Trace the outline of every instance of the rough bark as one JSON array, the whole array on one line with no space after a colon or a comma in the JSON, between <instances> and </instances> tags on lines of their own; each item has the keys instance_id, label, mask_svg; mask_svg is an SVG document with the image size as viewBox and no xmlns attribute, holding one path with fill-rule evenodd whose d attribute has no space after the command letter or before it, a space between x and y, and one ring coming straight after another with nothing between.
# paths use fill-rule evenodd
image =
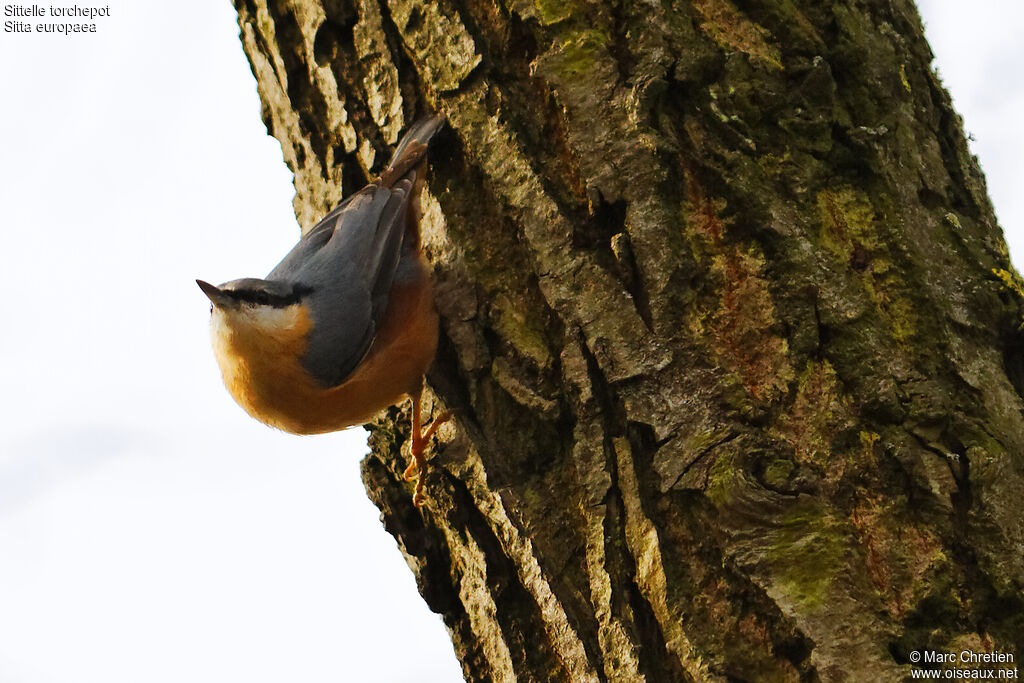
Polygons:
<instances>
[{"instance_id":1,"label":"rough bark","mask_svg":"<svg viewBox=\"0 0 1024 683\"><path fill-rule=\"evenodd\" d=\"M443 339L428 384L457 420L442 432L422 509L413 507L405 467L406 412L393 409L373 426L363 480L417 577L424 599L446 620L468 681L897 680L907 676L912 649L1024 651L1024 476L1022 295L976 163L936 73L916 9L909 0L687 0L598 2L537 0L236 0L243 44L258 82L265 121L295 175L295 210L304 228L380 168L403 127L430 110L446 111L450 124L433 151L425 221L426 247L436 270Z\"/></svg>"}]
</instances>

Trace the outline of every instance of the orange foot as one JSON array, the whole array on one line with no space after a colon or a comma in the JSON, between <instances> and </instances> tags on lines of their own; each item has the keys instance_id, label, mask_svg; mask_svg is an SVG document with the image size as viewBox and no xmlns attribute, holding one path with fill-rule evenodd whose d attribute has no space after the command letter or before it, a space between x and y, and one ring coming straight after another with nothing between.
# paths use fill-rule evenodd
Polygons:
<instances>
[{"instance_id":1,"label":"orange foot","mask_svg":"<svg viewBox=\"0 0 1024 683\"><path fill-rule=\"evenodd\" d=\"M451 413L447 411L436 418L425 432L421 432L421 404L419 392L412 396L413 404L412 427L412 442L410 450L413 461L406 469L403 476L406 481L415 481L415 487L413 497L414 506L421 506L424 500L423 490L424 486L423 476L429 463L424 452L429 440L440 426L451 419Z\"/></svg>"}]
</instances>

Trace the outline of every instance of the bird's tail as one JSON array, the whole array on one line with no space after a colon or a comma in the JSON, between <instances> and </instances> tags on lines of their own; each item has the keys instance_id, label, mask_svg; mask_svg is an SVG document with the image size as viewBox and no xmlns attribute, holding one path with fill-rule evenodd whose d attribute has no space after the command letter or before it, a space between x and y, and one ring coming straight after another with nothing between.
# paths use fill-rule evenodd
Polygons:
<instances>
[{"instance_id":1,"label":"bird's tail","mask_svg":"<svg viewBox=\"0 0 1024 683\"><path fill-rule=\"evenodd\" d=\"M438 114L432 117L420 120L413 124L401 139L387 167L380 176L380 183L385 186L391 186L405 175L425 158L427 147L431 139L443 126L446 120L444 114Z\"/></svg>"}]
</instances>

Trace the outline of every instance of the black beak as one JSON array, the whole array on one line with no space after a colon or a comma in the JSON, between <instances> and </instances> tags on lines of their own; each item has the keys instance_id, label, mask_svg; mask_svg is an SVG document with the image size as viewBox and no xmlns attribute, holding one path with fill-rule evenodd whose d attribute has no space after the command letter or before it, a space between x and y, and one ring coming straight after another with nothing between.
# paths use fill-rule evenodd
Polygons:
<instances>
[{"instance_id":1,"label":"black beak","mask_svg":"<svg viewBox=\"0 0 1024 683\"><path fill-rule=\"evenodd\" d=\"M213 304L219 307L227 305L230 301L230 297L217 287L207 282L197 279L196 282L201 289L206 294Z\"/></svg>"}]
</instances>

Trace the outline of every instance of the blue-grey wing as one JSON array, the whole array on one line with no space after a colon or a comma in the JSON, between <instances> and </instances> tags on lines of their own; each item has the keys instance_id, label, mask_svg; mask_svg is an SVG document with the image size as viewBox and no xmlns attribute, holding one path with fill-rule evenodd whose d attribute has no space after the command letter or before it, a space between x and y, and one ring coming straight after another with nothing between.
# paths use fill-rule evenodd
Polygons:
<instances>
[{"instance_id":1,"label":"blue-grey wing","mask_svg":"<svg viewBox=\"0 0 1024 683\"><path fill-rule=\"evenodd\" d=\"M344 200L322 219L311 229L302 235L301 239L267 276L267 280L293 280L296 273L330 240L339 224L339 217L353 202L372 192L376 189L376 185L368 185L359 192L352 195Z\"/></svg>"},{"instance_id":2,"label":"blue-grey wing","mask_svg":"<svg viewBox=\"0 0 1024 683\"><path fill-rule=\"evenodd\" d=\"M312 290L304 299L314 320L303 361L306 369L325 387L334 386L348 377L368 351L387 308L388 297L400 256L408 218L411 180L406 177L389 188L372 184L347 200L344 207L314 227L270 274L267 279L287 280Z\"/></svg>"},{"instance_id":3,"label":"blue-grey wing","mask_svg":"<svg viewBox=\"0 0 1024 683\"><path fill-rule=\"evenodd\" d=\"M417 122L404 134L388 166L378 179L342 202L313 227L271 272L266 279L286 281L310 290L304 299L313 317L313 326L303 361L307 370L325 386L336 386L350 375L369 350L387 308L389 295L401 257L410 214L408 207L420 172L417 168L425 157L428 143L444 124L444 115L437 115ZM418 244L418 234L414 228L408 233L414 236L409 249Z\"/></svg>"}]
</instances>

